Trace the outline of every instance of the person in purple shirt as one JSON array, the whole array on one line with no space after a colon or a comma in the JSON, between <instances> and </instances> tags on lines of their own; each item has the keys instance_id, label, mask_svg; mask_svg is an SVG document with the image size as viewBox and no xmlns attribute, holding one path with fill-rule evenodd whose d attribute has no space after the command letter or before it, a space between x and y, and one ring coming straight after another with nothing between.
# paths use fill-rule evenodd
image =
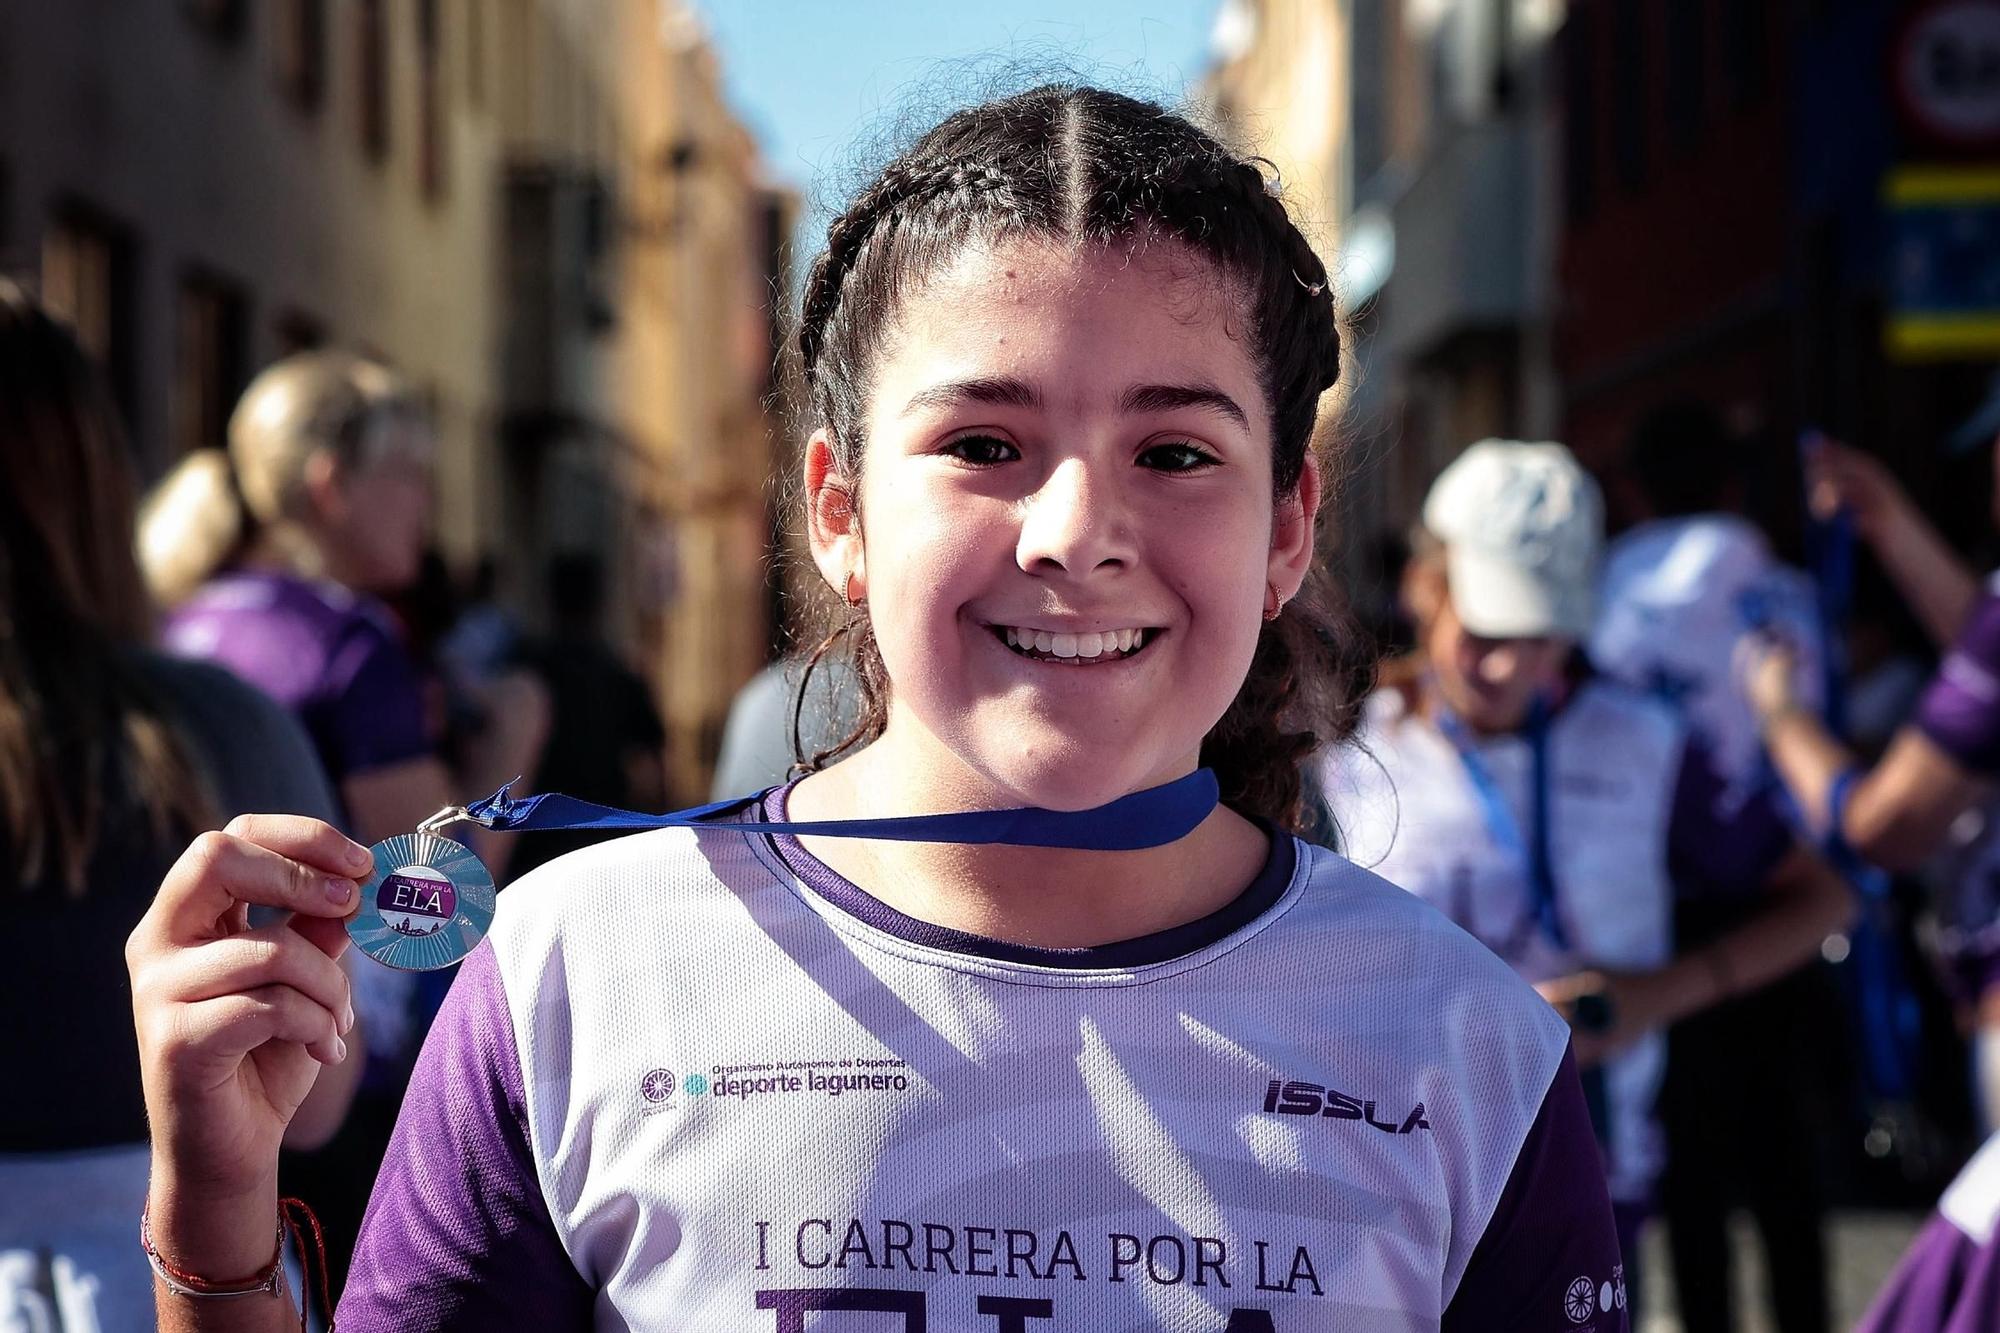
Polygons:
<instances>
[{"instance_id":1,"label":"person in purple shirt","mask_svg":"<svg viewBox=\"0 0 2000 1333\"><path fill-rule=\"evenodd\" d=\"M343 1330L540 1329L1178 1330L1188 1333L1626 1333L1622 1262L1566 1024L1529 986L1426 904L1296 834L1308 822L1299 759L1353 731L1353 675L1315 671L1350 641L1315 565L1323 472L1312 429L1342 359L1329 275L1261 169L1165 109L1097 89L1053 85L957 112L921 138L837 218L806 288L797 341L813 426L802 465L805 528L864 692L853 751L763 799L770 814L806 823L928 811L1092 811L1208 769L1222 800L1191 827L1132 851L663 829L578 850L510 887L426 1042L338 1312ZM318 1063L339 1062L349 1014L335 955L368 855L322 823L270 816L203 843L168 875L129 952L154 1137L152 1243L184 1271L249 1288L271 1263L275 1140ZM295 1317L281 1298L202 1299L161 1284L161 1328L273 1328ZM291 906L301 939L280 958L232 959L227 921L243 900Z\"/></svg>"},{"instance_id":2,"label":"person in purple shirt","mask_svg":"<svg viewBox=\"0 0 2000 1333\"><path fill-rule=\"evenodd\" d=\"M415 579L431 520L433 435L408 388L387 369L348 352L314 351L275 364L254 379L231 417L227 451L204 450L179 466L147 505L140 545L155 591L173 604L161 633L167 651L224 667L289 708L308 732L334 788L348 830L364 844L409 831L429 815L534 770L546 724L546 696L530 677L517 673L486 686L486 724L453 771L436 750L422 679L381 596L400 591ZM365 1072L348 1123L332 1145L288 1162L291 1185L315 1196L330 1234L335 1273L343 1268L425 1024L442 997L443 977L428 987L411 975L368 966L357 975L357 1004L367 1029ZM472 837L496 872L505 868L504 836L479 831Z\"/></svg>"},{"instance_id":3,"label":"person in purple shirt","mask_svg":"<svg viewBox=\"0 0 2000 1333\"><path fill-rule=\"evenodd\" d=\"M1823 519L1845 510L1946 655L1911 719L1896 733L1881 760L1868 770L1799 699L1793 658L1781 641L1755 642L1744 655L1744 677L1774 764L1809 821L1877 865L1912 870L1938 849L1962 817L1993 795L1993 779L2000 774L2000 578L1982 586L1880 462L1856 450L1827 441L1810 458L1810 501ZM1864 1327L1870 1333L1989 1333L2000 1328L2000 1248L1988 1206L1983 1225L1968 1225L1942 1211L1891 1278ZM1961 922L1953 959L1969 1014L1978 1080L1989 1127L2000 1131L2000 915L1992 900L1994 866L1977 866L1959 887L1961 897L1984 902L1983 920ZM1980 1187L1992 1194L1996 1137L1976 1162L1988 1162Z\"/></svg>"}]
</instances>

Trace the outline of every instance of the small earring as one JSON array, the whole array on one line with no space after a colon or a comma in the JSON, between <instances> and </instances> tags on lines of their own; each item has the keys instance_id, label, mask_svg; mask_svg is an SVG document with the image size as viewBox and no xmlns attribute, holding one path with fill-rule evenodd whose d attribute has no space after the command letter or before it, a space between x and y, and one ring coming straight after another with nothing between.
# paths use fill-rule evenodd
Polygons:
<instances>
[{"instance_id":1,"label":"small earring","mask_svg":"<svg viewBox=\"0 0 2000 1333\"><path fill-rule=\"evenodd\" d=\"M1267 585L1267 592L1263 612L1263 620L1268 623L1276 620L1282 612L1285 602L1279 595L1274 585Z\"/></svg>"},{"instance_id":2,"label":"small earring","mask_svg":"<svg viewBox=\"0 0 2000 1333\"><path fill-rule=\"evenodd\" d=\"M862 605L865 599L865 590L860 593L856 592L857 575L851 570L846 576L843 588L843 596L845 603L850 609L857 608Z\"/></svg>"}]
</instances>

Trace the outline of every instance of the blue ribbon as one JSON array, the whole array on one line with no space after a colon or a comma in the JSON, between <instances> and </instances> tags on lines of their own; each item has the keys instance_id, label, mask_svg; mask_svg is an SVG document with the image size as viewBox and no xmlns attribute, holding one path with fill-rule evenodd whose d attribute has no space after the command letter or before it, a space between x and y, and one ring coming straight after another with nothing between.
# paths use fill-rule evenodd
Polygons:
<instances>
[{"instance_id":1,"label":"blue ribbon","mask_svg":"<svg viewBox=\"0 0 2000 1333\"><path fill-rule=\"evenodd\" d=\"M708 827L738 832L962 844L990 844L1104 851L1140 850L1172 843L1192 832L1219 804L1219 786L1212 769L1201 768L1173 782L1131 794L1087 811L1054 811L1033 807L923 815L815 821L718 821L718 817L743 809L754 797L724 801L666 814L648 814L603 806L553 792L514 800L506 787L464 808L465 817L498 831L619 830Z\"/></svg>"},{"instance_id":2,"label":"blue ribbon","mask_svg":"<svg viewBox=\"0 0 2000 1333\"><path fill-rule=\"evenodd\" d=\"M1452 745L1480 801L1485 825L1493 840L1522 861L1530 892L1529 915L1559 950L1567 951L1571 944L1560 915L1550 839L1551 776L1549 754L1550 711L1546 700L1538 696L1531 706L1524 732L1531 754L1530 826L1524 837L1505 796L1478 753L1477 743L1461 720L1439 700L1437 707L1438 726Z\"/></svg>"}]
</instances>

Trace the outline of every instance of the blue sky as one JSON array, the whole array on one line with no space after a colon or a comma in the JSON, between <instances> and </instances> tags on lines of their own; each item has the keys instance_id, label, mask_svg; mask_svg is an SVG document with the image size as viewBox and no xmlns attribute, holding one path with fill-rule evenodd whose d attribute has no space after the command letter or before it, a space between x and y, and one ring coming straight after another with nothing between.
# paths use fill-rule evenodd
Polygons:
<instances>
[{"instance_id":1,"label":"blue sky","mask_svg":"<svg viewBox=\"0 0 2000 1333\"><path fill-rule=\"evenodd\" d=\"M893 130L904 112L928 122L1011 62L1036 72L1069 70L1122 89L1175 99L1202 71L1217 0L694 0L719 51L733 107L759 137L773 174L807 194L809 227L814 211L850 185L854 169L867 164L866 145Z\"/></svg>"}]
</instances>

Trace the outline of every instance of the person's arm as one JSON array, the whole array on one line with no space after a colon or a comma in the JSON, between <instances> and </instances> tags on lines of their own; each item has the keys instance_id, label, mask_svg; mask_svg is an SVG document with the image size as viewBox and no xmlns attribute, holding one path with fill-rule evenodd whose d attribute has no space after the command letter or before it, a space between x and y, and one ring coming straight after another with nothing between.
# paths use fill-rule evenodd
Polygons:
<instances>
[{"instance_id":1,"label":"person's arm","mask_svg":"<svg viewBox=\"0 0 2000 1333\"><path fill-rule=\"evenodd\" d=\"M1543 983L1538 990L1572 1021L1579 997L1596 992L1610 999L1611 1025L1605 1030L1576 1033L1577 1056L1586 1066L1607 1057L1648 1033L1784 976L1812 957L1828 935L1844 927L1855 911L1851 890L1831 868L1796 841L1769 791L1741 800L1731 796L1702 745L1692 741L1685 749L1675 783L1668 833L1667 864L1679 894L1756 895L1763 908L1733 931L1699 949L1680 954L1661 968L1640 972L1596 971Z\"/></svg>"},{"instance_id":2,"label":"person's arm","mask_svg":"<svg viewBox=\"0 0 2000 1333\"><path fill-rule=\"evenodd\" d=\"M1823 440L1808 453L1808 492L1814 514L1824 520L1841 511L1850 513L1899 592L1940 649L1955 640L1979 597L1979 581L1878 459L1845 445Z\"/></svg>"},{"instance_id":3,"label":"person's arm","mask_svg":"<svg viewBox=\"0 0 2000 1333\"><path fill-rule=\"evenodd\" d=\"M239 816L224 833L203 833L169 872L126 947L152 1152L148 1204L151 1241L165 1264L215 1283L235 1283L266 1272L278 1256L278 1144L322 1067L347 1058L343 1034L353 1027L347 980L336 961L348 942L343 920L359 903L355 877L367 873L368 853L323 822L293 815ZM272 1333L297 1326L297 1312L285 1293L222 1300L186 1298L156 1280L158 1326L162 1333ZM250 904L288 909L288 921L252 929Z\"/></svg>"},{"instance_id":4,"label":"person's arm","mask_svg":"<svg viewBox=\"0 0 2000 1333\"><path fill-rule=\"evenodd\" d=\"M1894 870L1918 865L1943 839L1953 822L1989 789L1983 776L2000 768L2000 612L2000 598L1986 596L1977 603L1910 723L1899 730L1879 764L1854 779L1838 813L1832 810L1834 787L1842 774L1858 770L1859 760L1796 698L1792 658L1781 645L1748 641L1744 669L1746 694L1761 723L1773 765L1811 826L1824 835L1832 818L1839 817L1841 837L1865 859Z\"/></svg>"},{"instance_id":5,"label":"person's arm","mask_svg":"<svg viewBox=\"0 0 2000 1333\"><path fill-rule=\"evenodd\" d=\"M1576 1328L1588 1322L1598 1333L1621 1333L1631 1325L1624 1303L1624 1270L1600 1153L1590 1121L1574 1054L1566 1053L1516 1158L1506 1184L1443 1314L1439 1333L1498 1333L1502 1331Z\"/></svg>"},{"instance_id":6,"label":"person's arm","mask_svg":"<svg viewBox=\"0 0 2000 1333\"><path fill-rule=\"evenodd\" d=\"M1575 1031L1576 1058L1586 1067L1602 1062L1652 1031L1667 1027L1703 1010L1766 985L1790 973L1814 956L1827 936L1845 927L1854 915L1854 899L1848 887L1824 862L1803 847L1795 847L1763 882L1767 906L1749 921L1700 949L1680 954L1664 967L1648 971L1593 970L1541 983L1535 988L1574 1025L1580 998L1599 994L1610 1001L1611 1026L1599 1031Z\"/></svg>"}]
</instances>

